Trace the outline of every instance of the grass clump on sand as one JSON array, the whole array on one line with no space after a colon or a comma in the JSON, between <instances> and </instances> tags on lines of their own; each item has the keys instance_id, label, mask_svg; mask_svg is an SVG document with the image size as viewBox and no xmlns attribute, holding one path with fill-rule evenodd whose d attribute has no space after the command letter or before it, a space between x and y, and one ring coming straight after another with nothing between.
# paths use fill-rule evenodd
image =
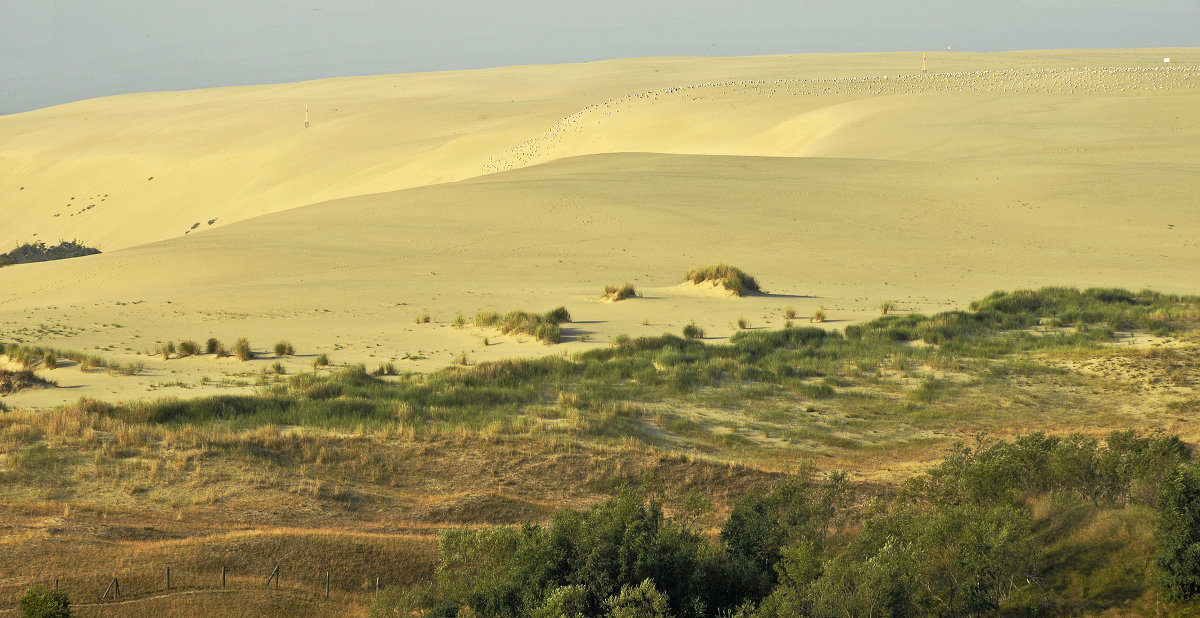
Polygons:
<instances>
[{"instance_id":1,"label":"grass clump on sand","mask_svg":"<svg viewBox=\"0 0 1200 618\"><path fill-rule=\"evenodd\" d=\"M234 345L233 354L235 356L241 361L248 361L254 358L254 354L247 338L243 337L237 339Z\"/></svg>"},{"instance_id":2,"label":"grass clump on sand","mask_svg":"<svg viewBox=\"0 0 1200 618\"><path fill-rule=\"evenodd\" d=\"M179 343L177 347L178 356L181 358L199 354L200 350L200 346L197 342L190 340L184 340Z\"/></svg>"},{"instance_id":3,"label":"grass clump on sand","mask_svg":"<svg viewBox=\"0 0 1200 618\"><path fill-rule=\"evenodd\" d=\"M555 344L561 342L562 337L560 323L571 322L571 317L566 307L559 307L544 314L536 314L523 311L512 311L503 315L493 312L482 312L476 315L474 322L475 326L495 328L504 334L514 334L518 333L530 335L547 344Z\"/></svg>"},{"instance_id":4,"label":"grass clump on sand","mask_svg":"<svg viewBox=\"0 0 1200 618\"><path fill-rule=\"evenodd\" d=\"M705 331L694 323L690 323L682 329L682 333L685 339L693 340L705 338Z\"/></svg>"},{"instance_id":5,"label":"grass clump on sand","mask_svg":"<svg viewBox=\"0 0 1200 618\"><path fill-rule=\"evenodd\" d=\"M621 286L611 285L606 285L604 291L602 298L608 300L615 302L630 298L634 298L639 295L633 285L628 282Z\"/></svg>"},{"instance_id":6,"label":"grass clump on sand","mask_svg":"<svg viewBox=\"0 0 1200 618\"><path fill-rule=\"evenodd\" d=\"M216 355L219 350L223 350L223 347L219 340L214 337L207 340L205 346L205 354Z\"/></svg>"},{"instance_id":7,"label":"grass clump on sand","mask_svg":"<svg viewBox=\"0 0 1200 618\"><path fill-rule=\"evenodd\" d=\"M744 296L749 294L762 292L759 284L754 277L735 267L725 264L718 264L700 268L695 268L689 271L685 280L697 285L708 282L717 284L732 292L735 296Z\"/></svg>"},{"instance_id":8,"label":"grass clump on sand","mask_svg":"<svg viewBox=\"0 0 1200 618\"><path fill-rule=\"evenodd\" d=\"M101 357L75 350L61 349L43 346L30 346L14 343L0 344L0 352L7 356L11 361L21 365L24 369L33 370L40 368L52 369L62 366L64 360L70 360L78 363L79 369L83 372L87 372L95 368L102 368L112 364Z\"/></svg>"},{"instance_id":9,"label":"grass clump on sand","mask_svg":"<svg viewBox=\"0 0 1200 618\"><path fill-rule=\"evenodd\" d=\"M295 354L294 348L290 342L284 341L278 341L274 347L275 356L294 356Z\"/></svg>"},{"instance_id":10,"label":"grass clump on sand","mask_svg":"<svg viewBox=\"0 0 1200 618\"><path fill-rule=\"evenodd\" d=\"M48 388L56 385L56 383L42 378L36 375L33 371L29 370L10 371L4 369L0 369L0 395L12 393L31 388Z\"/></svg>"}]
</instances>

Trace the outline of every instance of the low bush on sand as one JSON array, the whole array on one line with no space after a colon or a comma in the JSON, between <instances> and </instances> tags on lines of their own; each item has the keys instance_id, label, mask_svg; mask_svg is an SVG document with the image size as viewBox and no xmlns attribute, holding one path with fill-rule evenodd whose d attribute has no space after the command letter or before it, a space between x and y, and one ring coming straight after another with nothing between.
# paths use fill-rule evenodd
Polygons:
<instances>
[{"instance_id":1,"label":"low bush on sand","mask_svg":"<svg viewBox=\"0 0 1200 618\"><path fill-rule=\"evenodd\" d=\"M180 341L177 347L178 355L180 358L199 354L200 348L199 344L197 342L190 340Z\"/></svg>"},{"instance_id":2,"label":"low bush on sand","mask_svg":"<svg viewBox=\"0 0 1200 618\"><path fill-rule=\"evenodd\" d=\"M700 268L695 268L689 271L685 280L697 285L704 283L715 283L732 292L737 296L744 296L748 294L757 293L762 291L756 279L738 268L725 264L718 264Z\"/></svg>"},{"instance_id":3,"label":"low bush on sand","mask_svg":"<svg viewBox=\"0 0 1200 618\"><path fill-rule=\"evenodd\" d=\"M247 361L254 358L254 354L247 339L245 337L241 337L234 344L233 354L241 361Z\"/></svg>"},{"instance_id":4,"label":"low bush on sand","mask_svg":"<svg viewBox=\"0 0 1200 618\"><path fill-rule=\"evenodd\" d=\"M101 253L97 249L85 246L75 241L61 241L58 245L47 247L44 242L38 241L21 245L6 253L0 255L0 266L56 260L96 254Z\"/></svg>"},{"instance_id":5,"label":"low bush on sand","mask_svg":"<svg viewBox=\"0 0 1200 618\"><path fill-rule=\"evenodd\" d=\"M276 356L294 356L295 352L292 344L286 341L280 341L275 344L274 349Z\"/></svg>"},{"instance_id":6,"label":"low bush on sand","mask_svg":"<svg viewBox=\"0 0 1200 618\"><path fill-rule=\"evenodd\" d=\"M561 323L571 321L571 317L566 307L560 307L543 314L536 314L523 311L512 311L503 315L493 312L482 312L476 315L474 322L476 326L495 328L504 334L525 334L530 335L545 343L552 344L561 342Z\"/></svg>"}]
</instances>

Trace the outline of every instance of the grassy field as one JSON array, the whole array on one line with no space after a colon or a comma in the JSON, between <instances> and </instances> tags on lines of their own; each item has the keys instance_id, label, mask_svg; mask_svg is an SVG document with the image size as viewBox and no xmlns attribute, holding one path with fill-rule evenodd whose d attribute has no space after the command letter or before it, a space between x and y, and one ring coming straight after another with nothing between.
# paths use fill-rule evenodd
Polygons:
<instances>
[{"instance_id":1,"label":"grassy field","mask_svg":"<svg viewBox=\"0 0 1200 618\"><path fill-rule=\"evenodd\" d=\"M0 415L0 508L8 525L0 544L0 608L12 608L25 588L58 580L78 604L95 603L114 576L138 610L167 615L231 615L239 604L296 614L367 613L376 586L407 586L433 578L438 534L445 529L546 521L563 508L584 509L632 484L663 503L668 516L687 512L687 498L699 489L712 505L695 522L700 534L713 538L738 499L755 487L773 486L797 469L846 470L862 506L889 495L953 451L956 443L982 444L1036 431L1104 437L1114 430L1166 431L1193 445L1198 437L1189 420L1200 404L1196 393L1200 299L1144 291L1051 289L996 293L963 310L926 316L896 312L840 332L813 328L745 329L720 346L677 337L619 338L610 346L570 356L453 366L430 374L373 376L360 366L280 377L253 395L114 403L86 400L48 412L9 411ZM1051 494L1034 492L1025 496L1045 548L1046 585L1055 591L1054 612L1096 612L1157 603L1151 566L1153 519L1142 505L1059 504ZM266 577L277 564L284 570L280 593L264 591ZM80 615L120 615L116 607L79 605ZM180 596L165 595L164 567L171 566ZM1137 577L1114 576L1117 563L1141 565ZM211 590L223 566L230 570L229 590ZM1063 508L1072 512L1070 525L1054 523ZM330 572L332 602L324 599L325 573Z\"/></svg>"}]
</instances>

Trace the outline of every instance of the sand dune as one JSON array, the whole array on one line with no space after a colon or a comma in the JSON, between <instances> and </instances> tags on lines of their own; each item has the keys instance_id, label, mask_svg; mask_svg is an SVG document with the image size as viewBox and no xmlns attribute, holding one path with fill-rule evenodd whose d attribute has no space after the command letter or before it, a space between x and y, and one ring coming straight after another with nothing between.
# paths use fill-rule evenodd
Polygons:
<instances>
[{"instance_id":1,"label":"sand dune","mask_svg":"<svg viewBox=\"0 0 1200 618\"><path fill-rule=\"evenodd\" d=\"M119 398L226 391L251 383L260 364L210 358L158 361L141 353L159 340L249 337L261 349L288 338L302 354L329 353L336 362L398 362L404 370L442 367L464 352L473 360L568 351L606 343L613 335L674 332L693 319L713 337L728 336L741 316L755 326L781 327L786 306L805 316L824 306L832 329L873 315L884 299L918 311L959 305L997 288L1053 284L1108 285L1194 292L1200 222L1194 212L1200 177L1200 70L1186 62L1196 50L931 54L932 74L919 74L919 53L720 59L647 59L576 65L331 80L299 84L121 96L0 117L0 243L75 237L106 250L96 257L0 269L0 337L90 350L148 364L142 377L102 377L63 368L53 373L66 388L10 396L13 405L45 406L86 395ZM486 310L545 310L562 303L577 317L563 345L554 347L448 324L457 315ZM755 274L772 294L735 300L676 288L687 269L722 260ZM645 297L614 304L598 301L604 284L633 282ZM312 128L302 128L304 101L312 108ZM284 359L294 372L312 359Z\"/></svg>"}]
</instances>

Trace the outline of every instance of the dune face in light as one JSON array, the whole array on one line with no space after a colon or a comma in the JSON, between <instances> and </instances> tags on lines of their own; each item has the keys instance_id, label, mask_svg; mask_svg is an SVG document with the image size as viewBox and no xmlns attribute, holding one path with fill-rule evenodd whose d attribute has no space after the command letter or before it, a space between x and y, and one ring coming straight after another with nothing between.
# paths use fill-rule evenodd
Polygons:
<instances>
[{"instance_id":1,"label":"dune face in light","mask_svg":"<svg viewBox=\"0 0 1200 618\"><path fill-rule=\"evenodd\" d=\"M262 348L286 337L303 353L329 352L339 362L397 361L417 371L443 366L465 351L478 360L604 345L612 335L675 332L693 320L712 337L728 335L739 316L761 326L780 326L787 305L806 316L823 305L833 328L876 314L882 300L921 311L961 305L994 289L1058 284L1194 291L1200 189L1200 51L1174 50L929 54L929 73L920 73L921 54L864 54L718 59L676 58L327 80L296 84L118 96L0 117L0 243L77 238L104 251L102 256L0 269L0 337L77 348L107 347L116 359L157 362L141 353L155 340L248 337ZM543 311L565 303L577 320L559 347L447 326L456 315L515 309ZM170 386L146 391L163 377L101 377L58 372L61 383L82 388L21 393L14 402L44 406L86 394L120 398L183 392ZM771 295L735 299L676 288L689 268L720 262L733 264L756 276ZM245 371L233 362L185 358L169 364L185 381ZM599 303L605 284L632 282L645 297L620 303Z\"/></svg>"}]
</instances>

